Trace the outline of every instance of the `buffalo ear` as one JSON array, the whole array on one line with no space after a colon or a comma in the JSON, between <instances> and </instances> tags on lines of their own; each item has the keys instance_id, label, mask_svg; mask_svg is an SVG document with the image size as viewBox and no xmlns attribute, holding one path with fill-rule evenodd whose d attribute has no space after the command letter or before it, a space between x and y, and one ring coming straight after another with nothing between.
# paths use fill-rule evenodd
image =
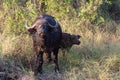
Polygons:
<instances>
[{"instance_id":1,"label":"buffalo ear","mask_svg":"<svg viewBox=\"0 0 120 80\"><path fill-rule=\"evenodd\" d=\"M33 34L37 31L36 30L35 28L31 28L27 30L31 33L29 34Z\"/></svg>"}]
</instances>

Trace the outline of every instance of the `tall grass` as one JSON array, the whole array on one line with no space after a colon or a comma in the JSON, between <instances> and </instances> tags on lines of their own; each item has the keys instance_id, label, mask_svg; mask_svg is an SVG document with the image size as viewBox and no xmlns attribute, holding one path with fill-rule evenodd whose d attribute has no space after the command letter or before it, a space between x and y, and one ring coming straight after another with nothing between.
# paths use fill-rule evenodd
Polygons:
<instances>
[{"instance_id":1,"label":"tall grass","mask_svg":"<svg viewBox=\"0 0 120 80\"><path fill-rule=\"evenodd\" d=\"M120 26L116 21L109 18L107 19L103 16L109 16L108 14L104 15L99 9L100 8L102 4L104 4L104 1L100 0L84 0L86 1L80 0L74 0L77 1L72 0L68 0L66 1L62 0L61 2L56 0L42 1L44 0L29 0L24 2L17 0L1 0L0 5L1 3L0 10L0 58L1 58L6 70L5 71L10 78L16 78L12 75L16 75L22 79L26 79L36 80L36 79L31 70L32 60L33 56L32 47L32 42L31 38L27 32L25 28L25 22L27 18L29 21L29 25L31 25L33 20L38 16L43 13L47 13L55 16L61 25L62 30L63 32L67 32L73 34L78 34L82 36L80 40L81 40L81 44L78 46L73 46L71 50L68 52L66 51L65 57L62 56L62 52L60 49L59 54L59 62L61 70L61 74L56 75L58 74L53 73L53 69L52 65L43 64L43 68L45 72L42 77L39 77L44 80L46 79L53 80L119 80L120 78ZM116 4L114 1L111 1L105 0L109 5L113 2ZM106 8L106 4L102 6Z\"/></svg>"}]
</instances>

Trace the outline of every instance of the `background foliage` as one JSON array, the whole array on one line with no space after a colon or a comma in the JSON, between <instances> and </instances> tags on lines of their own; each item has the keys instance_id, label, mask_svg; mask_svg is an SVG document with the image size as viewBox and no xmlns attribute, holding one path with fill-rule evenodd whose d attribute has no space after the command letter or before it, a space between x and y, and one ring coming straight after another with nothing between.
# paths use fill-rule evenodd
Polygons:
<instances>
[{"instance_id":1,"label":"background foliage","mask_svg":"<svg viewBox=\"0 0 120 80\"><path fill-rule=\"evenodd\" d=\"M73 46L71 50L69 52L65 52L66 54L65 59L62 55L62 51L60 50L59 59L60 57L59 62L61 66L62 74L61 73L58 77L53 73L49 73L53 71L51 71L51 66L46 67L46 65L44 66L47 73L42 76L43 80L48 79L48 78L52 80L87 80L104 80L108 79L113 80L119 80L120 78L120 24L120 0L0 0L0 63L3 62L6 70L5 72L9 75L9 77L13 79L15 74L19 77L21 77L17 75L25 74L23 75L23 79L28 77L33 80L36 80L35 76L32 75L31 66L31 59L33 55L32 48L32 42L31 38L25 28L25 24L26 20L29 20L29 25L32 25L32 23L36 17L41 15L42 14L48 14L54 16L58 21L61 25L62 30L63 32L67 32L71 34L78 34L82 36L81 41L81 45L79 46ZM17 69L18 72L16 73L13 68ZM7 71L9 71L9 70L13 73L6 72ZM12 67L10 69L6 66ZM27 75L27 77L25 76L24 75ZM53 75L50 77L48 76ZM29 77L32 76L34 77Z\"/></svg>"}]
</instances>

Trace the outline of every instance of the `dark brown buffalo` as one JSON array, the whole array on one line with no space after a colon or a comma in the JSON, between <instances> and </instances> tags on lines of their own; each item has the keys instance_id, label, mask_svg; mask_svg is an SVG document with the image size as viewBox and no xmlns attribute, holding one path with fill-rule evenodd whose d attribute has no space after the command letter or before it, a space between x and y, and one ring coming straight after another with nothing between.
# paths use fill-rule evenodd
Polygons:
<instances>
[{"instance_id":1,"label":"dark brown buffalo","mask_svg":"<svg viewBox=\"0 0 120 80\"><path fill-rule=\"evenodd\" d=\"M58 58L58 53L59 47L62 37L62 32L61 28L59 24L55 19L55 18L49 15L43 15L37 18L36 19L33 23L34 24L30 27L28 27L28 22L26 22L26 27L27 29L30 33L32 37L33 41L33 46L35 58L36 65L38 65L35 69L35 74L38 73L42 73L43 55L43 53L46 53L48 56L50 62L51 58L51 55L52 51L55 57L53 61L54 61L55 65L55 72L59 71Z\"/></svg>"}]
</instances>

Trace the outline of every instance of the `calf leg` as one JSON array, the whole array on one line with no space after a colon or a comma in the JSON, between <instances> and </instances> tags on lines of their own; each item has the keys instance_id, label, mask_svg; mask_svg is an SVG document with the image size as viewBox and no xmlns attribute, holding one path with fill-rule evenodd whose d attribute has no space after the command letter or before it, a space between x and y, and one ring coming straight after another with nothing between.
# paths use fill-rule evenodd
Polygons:
<instances>
[{"instance_id":1,"label":"calf leg","mask_svg":"<svg viewBox=\"0 0 120 80\"><path fill-rule=\"evenodd\" d=\"M58 61L58 50L60 49L55 49L53 52L53 53L55 57L54 60L55 66L54 70L55 68L55 72L59 72L59 68Z\"/></svg>"}]
</instances>

